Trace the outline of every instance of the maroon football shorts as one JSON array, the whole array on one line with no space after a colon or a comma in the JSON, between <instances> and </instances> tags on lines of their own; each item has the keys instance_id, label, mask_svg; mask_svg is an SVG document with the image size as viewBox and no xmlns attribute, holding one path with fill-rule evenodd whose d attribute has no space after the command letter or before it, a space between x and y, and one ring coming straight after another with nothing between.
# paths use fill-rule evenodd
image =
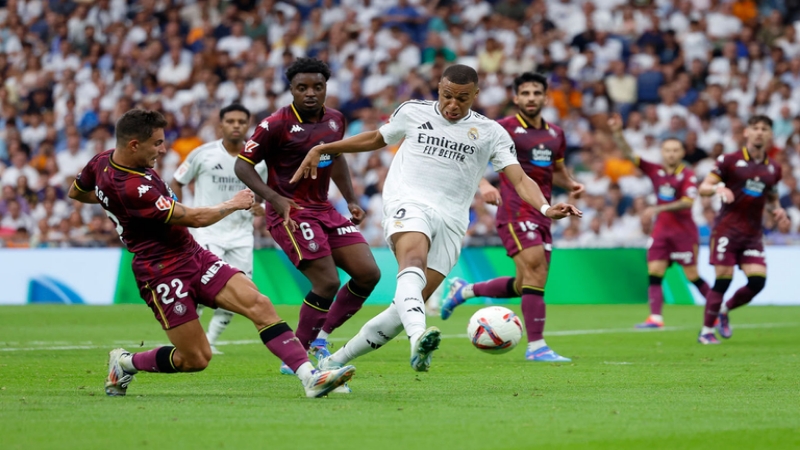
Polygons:
<instances>
[{"instance_id":1,"label":"maroon football shorts","mask_svg":"<svg viewBox=\"0 0 800 450\"><path fill-rule=\"evenodd\" d=\"M710 265L731 266L746 264L757 264L766 266L763 239L763 234L759 234L751 236L745 236L736 232L714 229L712 233L710 241Z\"/></svg>"},{"instance_id":2,"label":"maroon football shorts","mask_svg":"<svg viewBox=\"0 0 800 450\"><path fill-rule=\"evenodd\" d=\"M283 250L296 267L303 261L323 258L331 254L331 250L342 247L366 242L359 230L353 223L332 208L324 211L312 210L300 210L292 214L292 218L298 224L298 228L292 233L287 225L283 222L274 222L269 228L272 237Z\"/></svg>"},{"instance_id":3,"label":"maroon football shorts","mask_svg":"<svg viewBox=\"0 0 800 450\"><path fill-rule=\"evenodd\" d=\"M699 236L696 231L695 233L677 234L655 234L648 240L647 257L647 261L663 261L674 262L684 266L692 266L697 264L697 255L699 240Z\"/></svg>"},{"instance_id":4,"label":"maroon football shorts","mask_svg":"<svg viewBox=\"0 0 800 450\"><path fill-rule=\"evenodd\" d=\"M135 274L141 296L151 309L164 330L170 329L198 318L196 307L198 303L216 309L215 298L231 278L240 271L224 262L210 251L200 248L195 254L187 256L184 262L169 269L168 273L158 274Z\"/></svg>"},{"instance_id":5,"label":"maroon football shorts","mask_svg":"<svg viewBox=\"0 0 800 450\"><path fill-rule=\"evenodd\" d=\"M517 221L505 224L497 224L498 235L501 239L507 251L507 255L512 257L523 250L527 248L538 246L543 246L545 251L545 256L549 264L552 251L552 236L549 226L538 224L532 220L521 218Z\"/></svg>"}]
</instances>

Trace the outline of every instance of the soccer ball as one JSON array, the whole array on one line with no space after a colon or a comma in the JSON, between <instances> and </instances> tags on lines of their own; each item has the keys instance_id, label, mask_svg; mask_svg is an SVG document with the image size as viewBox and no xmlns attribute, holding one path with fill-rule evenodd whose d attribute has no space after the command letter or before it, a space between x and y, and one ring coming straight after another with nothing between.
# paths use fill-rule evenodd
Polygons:
<instances>
[{"instance_id":1,"label":"soccer ball","mask_svg":"<svg viewBox=\"0 0 800 450\"><path fill-rule=\"evenodd\" d=\"M497 306L482 308L471 317L467 329L468 335L473 345L480 350L492 354L501 354L510 351L518 344L522 337L522 324L518 316L508 308Z\"/></svg>"}]
</instances>

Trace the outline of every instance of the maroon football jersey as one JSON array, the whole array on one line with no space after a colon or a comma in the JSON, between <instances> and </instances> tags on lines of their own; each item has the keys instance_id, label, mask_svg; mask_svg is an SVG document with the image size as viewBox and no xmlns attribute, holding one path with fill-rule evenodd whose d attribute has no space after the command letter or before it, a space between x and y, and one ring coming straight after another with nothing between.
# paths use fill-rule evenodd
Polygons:
<instances>
[{"instance_id":1,"label":"maroon football jersey","mask_svg":"<svg viewBox=\"0 0 800 450\"><path fill-rule=\"evenodd\" d=\"M538 184L546 199L550 202L552 190L552 179L555 163L564 161L566 142L563 130L556 126L543 121L543 127L538 129L527 123L521 115L512 116L506 117L498 121L510 135L515 145L518 160L525 173ZM550 227L551 220L522 199L517 193L513 185L504 173L500 173L501 187L502 205L498 208L496 218L498 225L514 222L520 218L524 218L544 227Z\"/></svg>"},{"instance_id":2,"label":"maroon football jersey","mask_svg":"<svg viewBox=\"0 0 800 450\"><path fill-rule=\"evenodd\" d=\"M642 171L652 182L657 199L657 205L668 204L686 198L693 201L697 195L696 178L692 170L687 168L682 164L672 173L667 172L663 166L645 161L637 157L635 162ZM688 233L696 236L697 228L692 217L691 207L679 210L662 212L658 214L653 230L653 236L666 235L682 235Z\"/></svg>"},{"instance_id":3,"label":"maroon football jersey","mask_svg":"<svg viewBox=\"0 0 800 450\"><path fill-rule=\"evenodd\" d=\"M345 124L343 115L337 110L325 108L322 119L316 123L304 122L292 104L277 111L259 124L254 133L238 157L254 165L263 160L267 162L268 174L267 185L281 195L292 199L299 205L307 209L321 210L331 208L328 198L328 192L333 160L337 155L323 155L318 166L317 179L305 178L294 184L288 183L311 148L317 145L341 140L344 136ZM275 213L268 204L267 212L274 220Z\"/></svg>"},{"instance_id":4,"label":"maroon football jersey","mask_svg":"<svg viewBox=\"0 0 800 450\"><path fill-rule=\"evenodd\" d=\"M736 152L720 156L714 168L711 173L722 181L734 193L734 201L723 205L715 221L715 232L734 232L749 236L761 235L763 212L769 194L777 194L777 184L781 179L782 175L780 166L766 158L760 163L753 160L747 149L743 148L740 152Z\"/></svg>"},{"instance_id":5,"label":"maroon football jersey","mask_svg":"<svg viewBox=\"0 0 800 450\"><path fill-rule=\"evenodd\" d=\"M93 157L78 175L75 182L76 188L83 192L94 191L102 206L114 224L123 242L131 252L135 254L132 266L135 274L149 274L169 272L170 267L181 263L186 256L200 250L200 246L193 239L186 227L168 224L173 212L175 201L171 190L152 168L131 168L118 165L112 159L113 150L108 150Z\"/></svg>"}]
</instances>

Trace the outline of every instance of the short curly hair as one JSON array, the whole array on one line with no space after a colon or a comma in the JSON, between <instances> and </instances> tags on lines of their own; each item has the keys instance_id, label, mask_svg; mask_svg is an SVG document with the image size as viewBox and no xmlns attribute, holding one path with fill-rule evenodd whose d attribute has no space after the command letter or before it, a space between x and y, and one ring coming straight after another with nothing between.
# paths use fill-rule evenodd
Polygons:
<instances>
[{"instance_id":1,"label":"short curly hair","mask_svg":"<svg viewBox=\"0 0 800 450\"><path fill-rule=\"evenodd\" d=\"M285 73L287 80L291 83L295 76L300 73L317 73L322 74L326 81L331 77L331 70L325 62L315 58L298 58L290 65L286 69Z\"/></svg>"}]
</instances>

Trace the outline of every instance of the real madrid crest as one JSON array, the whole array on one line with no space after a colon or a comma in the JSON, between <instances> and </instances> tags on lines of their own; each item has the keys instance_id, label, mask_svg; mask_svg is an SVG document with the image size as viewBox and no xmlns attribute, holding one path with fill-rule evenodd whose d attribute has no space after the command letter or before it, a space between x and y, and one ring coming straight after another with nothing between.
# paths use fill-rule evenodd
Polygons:
<instances>
[{"instance_id":1,"label":"real madrid crest","mask_svg":"<svg viewBox=\"0 0 800 450\"><path fill-rule=\"evenodd\" d=\"M470 140L478 140L479 138L479 134L477 128L473 127L471 128L470 128L467 134Z\"/></svg>"}]
</instances>

